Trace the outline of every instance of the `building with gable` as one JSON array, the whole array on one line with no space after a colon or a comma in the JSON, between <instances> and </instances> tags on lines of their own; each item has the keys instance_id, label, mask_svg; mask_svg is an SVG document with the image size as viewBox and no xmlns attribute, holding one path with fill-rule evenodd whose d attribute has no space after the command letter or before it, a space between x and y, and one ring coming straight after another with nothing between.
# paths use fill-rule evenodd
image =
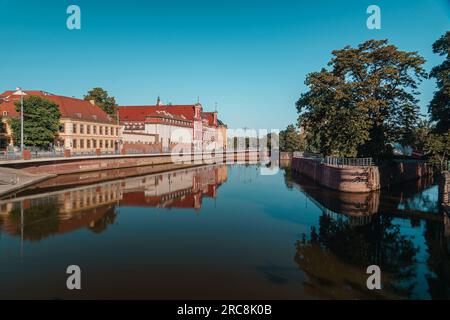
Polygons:
<instances>
[{"instance_id":1,"label":"building with gable","mask_svg":"<svg viewBox=\"0 0 450 320\"><path fill-rule=\"evenodd\" d=\"M121 127L119 123L105 112L92 101L88 101L71 97L53 94L44 91L32 90L24 90L24 100L28 96L38 96L51 101L57 104L61 113L60 126L60 130L54 143L55 148L63 150L68 149L75 153L84 153L100 151L101 152L120 152L120 145ZM14 145L14 138L8 120L12 118L19 118L20 114L16 110L15 103L19 102L21 96L12 91L5 91L0 96L0 113L1 117L0 138L0 150L4 150Z\"/></svg>"}]
</instances>

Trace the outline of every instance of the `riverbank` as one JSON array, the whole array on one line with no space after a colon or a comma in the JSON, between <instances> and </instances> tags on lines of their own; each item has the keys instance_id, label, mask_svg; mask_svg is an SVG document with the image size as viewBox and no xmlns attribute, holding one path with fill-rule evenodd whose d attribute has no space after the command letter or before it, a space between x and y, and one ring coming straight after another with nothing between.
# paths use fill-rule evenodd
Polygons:
<instances>
[{"instance_id":1,"label":"riverbank","mask_svg":"<svg viewBox=\"0 0 450 320\"><path fill-rule=\"evenodd\" d=\"M343 192L352 192L361 193L374 191L383 188L389 188L392 186L419 179L433 174L433 170L425 161L415 160L394 160L388 161L380 166L376 166L371 164L363 165L325 163L321 158L315 158L297 157L293 156L292 165L293 170L311 179L322 186L335 190Z\"/></svg>"},{"instance_id":2,"label":"riverbank","mask_svg":"<svg viewBox=\"0 0 450 320\"><path fill-rule=\"evenodd\" d=\"M149 173L159 173L182 168L189 168L209 164L213 164L241 162L252 162L256 163L259 159L259 155L257 151L251 151L242 151L213 153L190 153L180 156L169 153L157 154L118 155L98 156L91 156L75 158L56 158L12 161L4 162L0 162L0 169L4 170L3 172L20 177L20 183L13 183L0 185L0 196L6 196L37 183L50 178L82 173L109 172L113 173L108 179L116 178L124 175L117 170L130 169L135 173L127 174L127 176L139 175ZM145 170L136 170L136 168L145 168Z\"/></svg>"},{"instance_id":3,"label":"riverbank","mask_svg":"<svg viewBox=\"0 0 450 320\"><path fill-rule=\"evenodd\" d=\"M0 167L0 177L4 178L6 177L8 181L3 181L0 185L0 197L20 190L35 184L51 178L57 176L54 174L33 174L26 172L20 170Z\"/></svg>"}]
</instances>

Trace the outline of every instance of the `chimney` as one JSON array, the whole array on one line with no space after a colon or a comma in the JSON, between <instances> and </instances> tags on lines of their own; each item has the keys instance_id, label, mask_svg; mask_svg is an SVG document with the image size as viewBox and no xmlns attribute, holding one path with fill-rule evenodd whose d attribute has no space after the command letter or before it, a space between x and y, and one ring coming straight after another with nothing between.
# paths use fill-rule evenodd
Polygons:
<instances>
[{"instance_id":1,"label":"chimney","mask_svg":"<svg viewBox=\"0 0 450 320\"><path fill-rule=\"evenodd\" d=\"M95 100L92 99L88 101L91 103L94 107L95 105Z\"/></svg>"}]
</instances>

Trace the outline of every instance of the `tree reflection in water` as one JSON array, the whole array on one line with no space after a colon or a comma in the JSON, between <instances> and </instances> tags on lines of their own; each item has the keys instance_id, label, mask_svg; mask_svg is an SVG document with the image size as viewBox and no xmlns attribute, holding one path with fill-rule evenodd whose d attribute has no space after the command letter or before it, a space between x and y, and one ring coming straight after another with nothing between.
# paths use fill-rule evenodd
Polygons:
<instances>
[{"instance_id":1,"label":"tree reflection in water","mask_svg":"<svg viewBox=\"0 0 450 320\"><path fill-rule=\"evenodd\" d=\"M26 224L22 220L22 214L21 203L17 203L11 211L10 214L10 222L14 229L13 233L17 235L21 234L22 231L24 240L37 241L42 240L50 235L58 233L59 227L59 210L56 202L52 201L39 204L23 209L23 216L26 217ZM21 230L21 224L23 223L23 230Z\"/></svg>"},{"instance_id":2,"label":"tree reflection in water","mask_svg":"<svg viewBox=\"0 0 450 320\"><path fill-rule=\"evenodd\" d=\"M308 234L302 234L301 239L296 242L295 262L308 276L306 287L312 295L321 297L356 298L408 298L428 296L434 299L450 298L450 275L449 238L445 233L436 197L432 178L416 181L387 191L383 190L379 196L367 195L364 201L364 195L342 194L319 187L307 179L297 175L288 168L284 174L287 186L296 186L322 209L317 226L313 226ZM382 290L368 291L366 285L367 276L366 268L370 265L378 265L382 272ZM428 268L425 277L428 285L427 292L421 292L418 283L418 270L422 262L417 260L419 251L427 254L426 264ZM424 243L415 242L414 233L403 233L397 216L410 221L412 226L424 229ZM354 223L355 219L360 219L365 215L371 218L362 223ZM368 208L376 209L371 212Z\"/></svg>"},{"instance_id":3,"label":"tree reflection in water","mask_svg":"<svg viewBox=\"0 0 450 320\"><path fill-rule=\"evenodd\" d=\"M358 297L367 297L368 291L365 285L368 276L365 272L367 266L376 264L381 268L383 277L382 282L383 286L382 295L387 296L411 297L416 278L415 267L416 260L415 256L418 250L414 245L411 238L401 234L398 226L392 224L392 217L378 216L373 218L370 224L359 226L353 226L344 220L336 220L324 213L320 216L318 230L313 226L309 235L303 234L303 239L296 242L295 260L301 269L307 272L312 282L308 285L312 287L324 285L335 291L335 296L343 298ZM373 296L379 294L374 291ZM327 278L328 282L322 280Z\"/></svg>"},{"instance_id":4,"label":"tree reflection in water","mask_svg":"<svg viewBox=\"0 0 450 320\"><path fill-rule=\"evenodd\" d=\"M108 226L115 223L117 216L115 206L110 204L108 205L104 204L97 207L93 210L81 210L68 213L61 209L61 204L56 196L48 196L50 197L15 202L11 203L12 207L8 212L0 221L0 226L8 233L12 235L21 236L24 240L33 241L39 241L53 235L69 232L86 227L94 233L100 233L106 230Z\"/></svg>"},{"instance_id":5,"label":"tree reflection in water","mask_svg":"<svg viewBox=\"0 0 450 320\"><path fill-rule=\"evenodd\" d=\"M427 221L426 223L424 236L425 236L429 256L427 260L427 264L430 272L426 276L428 284L428 291L432 299L450 299L450 239L449 235L445 235L444 229L441 223L433 221Z\"/></svg>"},{"instance_id":6,"label":"tree reflection in water","mask_svg":"<svg viewBox=\"0 0 450 320\"><path fill-rule=\"evenodd\" d=\"M116 207L111 207L106 211L104 215L97 220L92 222L89 226L89 230L90 230L94 233L99 234L106 230L107 229L109 225L113 225L116 222L118 215Z\"/></svg>"}]
</instances>

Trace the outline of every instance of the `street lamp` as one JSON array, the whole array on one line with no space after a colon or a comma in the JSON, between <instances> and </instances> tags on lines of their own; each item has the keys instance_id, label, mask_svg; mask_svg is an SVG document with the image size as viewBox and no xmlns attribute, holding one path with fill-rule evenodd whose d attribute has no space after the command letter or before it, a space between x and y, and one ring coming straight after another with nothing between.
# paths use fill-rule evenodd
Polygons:
<instances>
[{"instance_id":1,"label":"street lamp","mask_svg":"<svg viewBox=\"0 0 450 320\"><path fill-rule=\"evenodd\" d=\"M23 96L27 94L25 93L24 93L20 87L17 87L16 90L13 95L20 95L21 110L20 114L21 126L21 139L20 148L22 154L24 150L24 118L23 113L24 115L23 108Z\"/></svg>"}]
</instances>

